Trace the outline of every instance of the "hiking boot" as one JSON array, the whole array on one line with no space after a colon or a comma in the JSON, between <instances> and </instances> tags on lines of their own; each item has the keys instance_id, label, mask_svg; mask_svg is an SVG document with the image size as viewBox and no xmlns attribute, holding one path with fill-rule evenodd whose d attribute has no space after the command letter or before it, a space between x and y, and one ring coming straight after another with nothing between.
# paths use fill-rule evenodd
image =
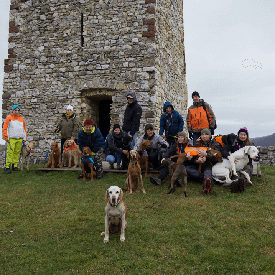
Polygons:
<instances>
[{"instance_id":1,"label":"hiking boot","mask_svg":"<svg viewBox=\"0 0 275 275\"><path fill-rule=\"evenodd\" d=\"M117 163L117 169L120 170L121 168L121 167L120 163Z\"/></svg>"},{"instance_id":2,"label":"hiking boot","mask_svg":"<svg viewBox=\"0 0 275 275\"><path fill-rule=\"evenodd\" d=\"M81 174L76 178L79 179L83 178L83 174Z\"/></svg>"},{"instance_id":3,"label":"hiking boot","mask_svg":"<svg viewBox=\"0 0 275 275\"><path fill-rule=\"evenodd\" d=\"M231 188L229 189L231 189L231 193L237 193L238 191L238 183L235 181L234 180L231 184Z\"/></svg>"},{"instance_id":4,"label":"hiking boot","mask_svg":"<svg viewBox=\"0 0 275 275\"><path fill-rule=\"evenodd\" d=\"M154 177L150 176L150 182L158 186L162 185L161 184L161 180L157 178L152 178Z\"/></svg>"},{"instance_id":5,"label":"hiking boot","mask_svg":"<svg viewBox=\"0 0 275 275\"><path fill-rule=\"evenodd\" d=\"M10 168L7 168L6 171L7 174L11 174L11 172Z\"/></svg>"},{"instance_id":6,"label":"hiking boot","mask_svg":"<svg viewBox=\"0 0 275 275\"><path fill-rule=\"evenodd\" d=\"M203 192L203 194L209 194L209 193L211 190L211 180L208 178L207 178L204 183L203 189L204 187Z\"/></svg>"},{"instance_id":7,"label":"hiking boot","mask_svg":"<svg viewBox=\"0 0 275 275\"><path fill-rule=\"evenodd\" d=\"M114 163L110 163L110 169L114 169Z\"/></svg>"},{"instance_id":8,"label":"hiking boot","mask_svg":"<svg viewBox=\"0 0 275 275\"><path fill-rule=\"evenodd\" d=\"M240 178L239 182L238 183L239 190L240 192L244 192L245 188L245 182L243 178Z\"/></svg>"},{"instance_id":9,"label":"hiking boot","mask_svg":"<svg viewBox=\"0 0 275 275\"><path fill-rule=\"evenodd\" d=\"M12 171L19 171L18 167L14 167L13 166Z\"/></svg>"},{"instance_id":10,"label":"hiking boot","mask_svg":"<svg viewBox=\"0 0 275 275\"><path fill-rule=\"evenodd\" d=\"M103 176L103 174L97 174L96 179L101 179Z\"/></svg>"}]
</instances>

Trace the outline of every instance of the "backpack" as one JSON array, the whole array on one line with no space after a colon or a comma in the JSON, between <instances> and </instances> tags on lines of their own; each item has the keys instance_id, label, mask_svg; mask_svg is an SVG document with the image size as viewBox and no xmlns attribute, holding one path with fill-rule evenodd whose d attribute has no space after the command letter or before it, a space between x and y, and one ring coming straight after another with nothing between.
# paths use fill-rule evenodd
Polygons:
<instances>
[{"instance_id":1,"label":"backpack","mask_svg":"<svg viewBox=\"0 0 275 275\"><path fill-rule=\"evenodd\" d=\"M209 126L210 128L210 123L209 118L207 114L206 108L204 100L202 102L202 106L206 113L207 121L208 119ZM217 128L216 119L215 121L214 128L212 129L216 129Z\"/></svg>"}]
</instances>

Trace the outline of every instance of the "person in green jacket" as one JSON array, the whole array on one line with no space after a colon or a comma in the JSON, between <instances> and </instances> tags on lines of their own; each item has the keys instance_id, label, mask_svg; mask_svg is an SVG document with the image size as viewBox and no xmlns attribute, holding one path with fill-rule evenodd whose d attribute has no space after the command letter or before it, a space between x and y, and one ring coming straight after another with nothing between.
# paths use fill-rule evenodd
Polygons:
<instances>
[{"instance_id":1,"label":"person in green jacket","mask_svg":"<svg viewBox=\"0 0 275 275\"><path fill-rule=\"evenodd\" d=\"M62 115L56 126L52 131L57 133L57 132L61 131L61 156L63 152L63 146L66 140L69 139L74 140L76 144L77 142L78 133L79 127L79 120L73 112L73 108L71 105L67 105L66 113Z\"/></svg>"}]
</instances>

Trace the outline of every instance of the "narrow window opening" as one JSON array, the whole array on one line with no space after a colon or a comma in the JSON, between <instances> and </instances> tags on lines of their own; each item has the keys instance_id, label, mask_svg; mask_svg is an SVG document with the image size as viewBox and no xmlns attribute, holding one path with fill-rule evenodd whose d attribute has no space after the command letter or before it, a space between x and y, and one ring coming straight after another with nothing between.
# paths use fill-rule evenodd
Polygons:
<instances>
[{"instance_id":1,"label":"narrow window opening","mask_svg":"<svg viewBox=\"0 0 275 275\"><path fill-rule=\"evenodd\" d=\"M83 13L81 13L81 47L85 46L84 45L84 41L83 30Z\"/></svg>"}]
</instances>

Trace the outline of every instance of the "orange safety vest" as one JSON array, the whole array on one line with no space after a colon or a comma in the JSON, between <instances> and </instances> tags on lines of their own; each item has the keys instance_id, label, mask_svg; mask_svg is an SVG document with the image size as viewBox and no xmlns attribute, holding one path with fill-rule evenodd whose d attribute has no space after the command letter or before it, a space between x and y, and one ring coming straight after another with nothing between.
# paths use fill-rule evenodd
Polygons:
<instances>
[{"instance_id":1,"label":"orange safety vest","mask_svg":"<svg viewBox=\"0 0 275 275\"><path fill-rule=\"evenodd\" d=\"M190 156L194 156L198 155L198 152L200 152L204 150L207 151L207 147L186 147L184 150L186 154L189 153L190 153Z\"/></svg>"}]
</instances>

